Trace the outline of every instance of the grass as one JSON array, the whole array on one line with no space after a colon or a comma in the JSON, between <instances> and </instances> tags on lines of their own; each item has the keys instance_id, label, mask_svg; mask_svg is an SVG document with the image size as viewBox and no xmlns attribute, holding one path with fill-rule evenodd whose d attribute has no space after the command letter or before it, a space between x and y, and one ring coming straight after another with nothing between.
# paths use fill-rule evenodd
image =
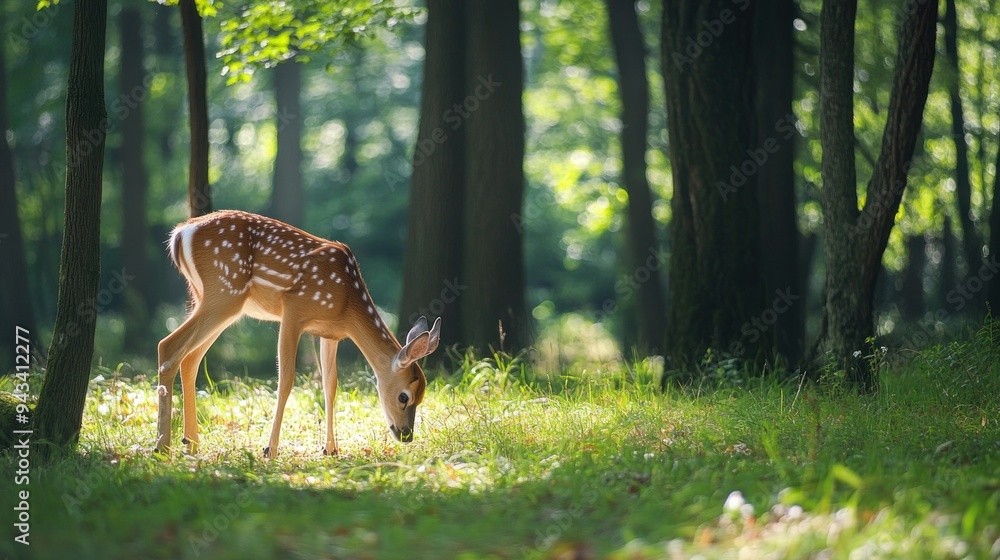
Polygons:
<instances>
[{"instance_id":1,"label":"grass","mask_svg":"<svg viewBox=\"0 0 1000 560\"><path fill-rule=\"evenodd\" d=\"M9 522L0 556L46 558L738 558L995 558L1000 556L1000 375L993 338L980 336L971 342L935 347L898 362L878 351L872 355L883 371L879 395L861 397L839 388L835 371L821 385L732 377L719 362L706 365L707 385L659 391L654 364L647 360L627 367L582 368L556 378L533 374L506 356L479 361L467 357L456 373L435 378L420 409L416 441L408 446L389 439L369 378L344 366L336 410L342 456L322 457L322 394L318 380L301 375L286 411L279 458L261 459L272 416L274 383L235 378L211 383L197 395L203 445L196 457L180 453L179 400L175 400L175 453L163 460L148 452L155 434L156 399L150 380L123 378L106 369L91 382L79 454L45 467L32 466L30 484L31 546L15 545ZM0 477L12 481L15 460L0 456ZM3 498L13 505L13 487L4 481Z\"/></svg>"}]
</instances>

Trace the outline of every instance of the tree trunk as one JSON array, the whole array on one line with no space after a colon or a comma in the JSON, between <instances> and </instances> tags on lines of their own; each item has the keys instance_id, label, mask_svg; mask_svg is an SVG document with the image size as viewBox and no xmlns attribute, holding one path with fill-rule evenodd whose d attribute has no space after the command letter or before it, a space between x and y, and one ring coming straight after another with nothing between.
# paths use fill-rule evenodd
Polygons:
<instances>
[{"instance_id":1,"label":"tree trunk","mask_svg":"<svg viewBox=\"0 0 1000 560\"><path fill-rule=\"evenodd\" d=\"M975 274L981 264L982 256L982 244L972 219L970 174L963 108L960 93L961 76L958 59L957 36L958 30L955 0L946 0L946 11L942 22L945 33L945 49L947 61L951 71L948 78L952 121L952 134L956 151L956 163L955 172L956 188L955 193L958 206L960 224L962 229L963 255L966 262L967 274ZM980 298L976 298L972 303L972 308L979 309L979 305L973 304Z\"/></svg>"},{"instance_id":2,"label":"tree trunk","mask_svg":"<svg viewBox=\"0 0 1000 560\"><path fill-rule=\"evenodd\" d=\"M121 73L119 81L120 98L128 101L123 105L128 111L121 115L121 145L123 232L122 251L123 275L131 278L124 291L125 317L124 349L126 353L141 354L148 342L150 306L150 299L146 291L149 286L147 242L148 236L147 215L147 196L148 180L144 162L145 128L142 99L146 96L144 85L142 19L141 12L136 8L122 8L119 18L121 42Z\"/></svg>"},{"instance_id":3,"label":"tree trunk","mask_svg":"<svg viewBox=\"0 0 1000 560\"><path fill-rule=\"evenodd\" d=\"M962 97L958 89L962 81L958 63L958 18L955 12L955 0L946 0L944 18L944 36L945 56L951 71L948 80L948 92L951 98L951 134L955 144L955 198L958 202L958 215L962 228L962 245L967 274L975 274L982 260L982 244L972 219L972 184L969 180L969 147L965 140L965 118L962 108Z\"/></svg>"},{"instance_id":4,"label":"tree trunk","mask_svg":"<svg viewBox=\"0 0 1000 560\"><path fill-rule=\"evenodd\" d=\"M188 197L190 217L196 217L211 212L212 206L209 178L209 154L206 68L202 18L198 12L195 0L179 0L183 34L183 39L188 88L188 102L191 140L190 151Z\"/></svg>"},{"instance_id":5,"label":"tree trunk","mask_svg":"<svg viewBox=\"0 0 1000 560\"><path fill-rule=\"evenodd\" d=\"M67 97L67 160L63 242L61 250L57 312L47 368L33 420L36 433L36 452L44 461L58 448L75 446L80 431L93 353L98 286L100 275L100 216L105 133L107 124L103 86L107 0L75 2Z\"/></svg>"},{"instance_id":6,"label":"tree trunk","mask_svg":"<svg viewBox=\"0 0 1000 560\"><path fill-rule=\"evenodd\" d=\"M902 317L907 320L914 321L919 320L926 311L923 282L926 262L926 240L922 234L917 234L906 238L905 243L908 258L908 262L901 274L901 281L898 294L899 300L899 309Z\"/></svg>"},{"instance_id":7,"label":"tree trunk","mask_svg":"<svg viewBox=\"0 0 1000 560\"><path fill-rule=\"evenodd\" d=\"M769 152L767 162L760 166L757 176L757 189L761 239L760 271L768 297L784 292L799 297L785 312L776 314L774 329L775 351L792 366L802 358L806 301L799 273L799 233L797 225L794 167L795 142L799 135L795 127L796 119L792 111L794 62L793 22L795 15L794 0L773 0L758 3L755 16L753 53L756 72L757 145ZM772 146L774 151L767 150L766 146Z\"/></svg>"},{"instance_id":8,"label":"tree trunk","mask_svg":"<svg viewBox=\"0 0 1000 560\"><path fill-rule=\"evenodd\" d=\"M523 163L525 126L522 106L523 74L519 35L519 8L516 0L473 0L466 3L466 96L457 111L465 120L465 179L463 283L469 285L462 301L462 325L465 343L483 349L490 347L515 351L526 347L531 341L524 294L523 239L518 221L521 214L524 184ZM504 335L499 335L498 327L501 322Z\"/></svg>"},{"instance_id":9,"label":"tree trunk","mask_svg":"<svg viewBox=\"0 0 1000 560\"><path fill-rule=\"evenodd\" d=\"M174 58L176 50L176 41L173 17L175 12L173 6L158 4L153 8L154 16L153 26L154 46L154 51L157 58L157 66L160 71L174 72L176 67ZM171 141L172 127L164 126L157 134L157 145L163 162L171 161L173 152ZM160 111L168 110L173 115L176 107L175 100L162 100Z\"/></svg>"},{"instance_id":10,"label":"tree trunk","mask_svg":"<svg viewBox=\"0 0 1000 560\"><path fill-rule=\"evenodd\" d=\"M955 288L957 284L957 260L956 256L958 243L954 233L951 218L945 214L942 235L942 257L939 266L937 297L936 303L938 307L942 307L946 305L946 299L948 292Z\"/></svg>"},{"instance_id":11,"label":"tree trunk","mask_svg":"<svg viewBox=\"0 0 1000 560\"><path fill-rule=\"evenodd\" d=\"M442 316L442 342L445 346L459 342L462 333L461 308L466 284L461 277L462 270L460 245L463 238L464 174L464 121L446 118L457 114L452 107L463 101L465 88L464 64L465 0L429 0L425 42L425 59L421 98L421 116L412 169L399 330L403 337L419 315ZM440 361L447 354L440 352L433 355Z\"/></svg>"},{"instance_id":12,"label":"tree trunk","mask_svg":"<svg viewBox=\"0 0 1000 560\"><path fill-rule=\"evenodd\" d=\"M874 392L878 386L876 375L864 358L869 339L874 333L872 310L874 289L883 254L906 183L906 178L920 126L933 64L937 4L928 1L906 11L900 28L899 44L888 113L880 153L868 185L864 209L858 210L854 146L853 109L854 30L857 0L846 0L842 2L825 2L822 7L820 29L820 137L823 150L821 195L824 217L826 263L825 341L837 362L844 368L850 381L862 392Z\"/></svg>"},{"instance_id":13,"label":"tree trunk","mask_svg":"<svg viewBox=\"0 0 1000 560\"><path fill-rule=\"evenodd\" d=\"M729 0L696 3L664 1L662 25L662 58L673 183L670 278L666 350L679 367L696 363L708 348L754 359L771 348L772 329L758 319L766 313L759 270L760 240L756 187L758 169L767 155L763 148L757 148L752 45L753 13L740 12ZM702 32L715 37L704 47L692 40Z\"/></svg>"},{"instance_id":14,"label":"tree trunk","mask_svg":"<svg viewBox=\"0 0 1000 560\"><path fill-rule=\"evenodd\" d=\"M0 146L0 225L0 270L5 271L0 276L0 334L4 337L0 343L0 371L5 372L14 361L15 351L15 328L19 326L29 331L32 348L41 348L37 343L38 334L28 277L28 271L18 211L14 162L6 136L9 125L7 118L7 84L4 45L0 45L0 133L5 134ZM0 14L0 23L4 22Z\"/></svg>"},{"instance_id":15,"label":"tree trunk","mask_svg":"<svg viewBox=\"0 0 1000 560\"><path fill-rule=\"evenodd\" d=\"M1000 149L998 149L995 169L990 218L989 262L995 266L1000 259ZM986 294L991 306L991 314L995 316L1000 315L1000 275L995 274L987 282Z\"/></svg>"},{"instance_id":16,"label":"tree trunk","mask_svg":"<svg viewBox=\"0 0 1000 560\"><path fill-rule=\"evenodd\" d=\"M610 23L611 34L619 75L618 83L622 107L622 125L621 139L623 170L623 187L628 193L626 228L625 260L632 276L639 282L634 294L637 327L637 345L642 353L658 353L662 348L666 330L666 311L660 273L661 264L661 248L657 239L656 224L652 215L652 197L646 175L646 161L649 103L649 94L645 63L646 50L635 7L635 0L606 0Z\"/></svg>"},{"instance_id":17,"label":"tree trunk","mask_svg":"<svg viewBox=\"0 0 1000 560\"><path fill-rule=\"evenodd\" d=\"M290 60L277 65L273 70L276 110L277 150L274 165L272 195L269 212L270 216L298 227L303 226L304 208L304 197L301 168L303 159L301 140L303 125L303 117L300 104L301 82L301 66L296 60Z\"/></svg>"}]
</instances>

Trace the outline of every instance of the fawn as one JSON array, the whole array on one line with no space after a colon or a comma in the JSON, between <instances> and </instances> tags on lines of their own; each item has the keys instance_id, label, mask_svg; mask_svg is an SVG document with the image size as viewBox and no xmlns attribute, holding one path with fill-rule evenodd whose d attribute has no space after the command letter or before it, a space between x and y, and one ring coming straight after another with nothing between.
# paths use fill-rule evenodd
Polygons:
<instances>
[{"instance_id":1,"label":"fawn","mask_svg":"<svg viewBox=\"0 0 1000 560\"><path fill-rule=\"evenodd\" d=\"M263 451L265 457L276 457L284 408L293 385L297 345L303 332L320 337L320 357L325 406L326 436L324 454L338 453L333 415L337 386L336 354L339 341L347 337L354 341L374 370L378 395L390 433L399 441L408 442L413 440L416 407L422 402L427 381L418 361L433 352L440 342L440 317L429 330L425 318L419 317L407 335L405 345L400 344L381 319L362 278L355 257L346 244L322 239L279 221L246 212L226 210L181 222L172 232L169 242L169 257L187 281L193 305L185 322L158 344L158 452L169 448L171 437L172 386L179 367L181 373L184 440L192 454L199 441L195 399L195 382L199 365L211 345L226 328L244 315L280 323L278 339L278 397L268 444Z\"/></svg>"}]
</instances>

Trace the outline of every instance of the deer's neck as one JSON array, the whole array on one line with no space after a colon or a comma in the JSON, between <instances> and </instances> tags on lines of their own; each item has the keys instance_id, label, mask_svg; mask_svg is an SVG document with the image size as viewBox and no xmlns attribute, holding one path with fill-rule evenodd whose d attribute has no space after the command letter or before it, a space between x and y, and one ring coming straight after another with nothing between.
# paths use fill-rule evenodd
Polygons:
<instances>
[{"instance_id":1,"label":"deer's neck","mask_svg":"<svg viewBox=\"0 0 1000 560\"><path fill-rule=\"evenodd\" d=\"M355 312L355 316L351 322L352 326L348 336L354 341L376 373L380 376L391 371L393 360L402 347L395 337L389 330L369 299L368 304Z\"/></svg>"}]
</instances>

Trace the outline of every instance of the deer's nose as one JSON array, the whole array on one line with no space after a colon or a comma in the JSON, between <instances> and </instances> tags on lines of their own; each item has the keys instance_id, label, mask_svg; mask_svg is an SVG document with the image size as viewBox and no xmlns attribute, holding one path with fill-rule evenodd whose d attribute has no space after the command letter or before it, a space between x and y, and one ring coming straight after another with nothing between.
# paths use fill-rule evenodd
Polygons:
<instances>
[{"instance_id":1,"label":"deer's nose","mask_svg":"<svg viewBox=\"0 0 1000 560\"><path fill-rule=\"evenodd\" d=\"M412 429L408 427L398 428L394 425L390 425L390 430L394 437L398 440L402 442L412 442L413 438L413 433Z\"/></svg>"}]
</instances>

